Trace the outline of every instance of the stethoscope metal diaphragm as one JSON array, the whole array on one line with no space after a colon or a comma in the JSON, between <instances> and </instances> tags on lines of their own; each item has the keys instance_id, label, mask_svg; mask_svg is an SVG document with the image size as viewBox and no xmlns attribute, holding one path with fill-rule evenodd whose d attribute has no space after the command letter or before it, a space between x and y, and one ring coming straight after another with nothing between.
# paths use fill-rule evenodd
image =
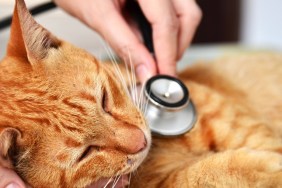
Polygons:
<instances>
[{"instance_id":1,"label":"stethoscope metal diaphragm","mask_svg":"<svg viewBox=\"0 0 282 188\"><path fill-rule=\"evenodd\" d=\"M145 115L153 135L166 136L176 136L181 135L187 132L192 129L196 121L197 116L195 107L193 103L189 98L189 91L182 81L174 77L166 75L158 75L149 79L146 83L144 92L148 102L147 110Z\"/></svg>"}]
</instances>

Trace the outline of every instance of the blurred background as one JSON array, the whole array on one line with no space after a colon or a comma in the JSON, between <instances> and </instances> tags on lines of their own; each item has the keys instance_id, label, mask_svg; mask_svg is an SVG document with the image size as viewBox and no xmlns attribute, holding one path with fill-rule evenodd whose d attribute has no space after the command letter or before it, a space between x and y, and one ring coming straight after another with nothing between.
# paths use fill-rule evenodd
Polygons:
<instances>
[{"instance_id":1,"label":"blurred background","mask_svg":"<svg viewBox=\"0 0 282 188\"><path fill-rule=\"evenodd\" d=\"M256 47L282 49L282 26L281 22L282 14L281 7L282 9L282 1L278 0L226 0L197 0L203 12L204 16L194 41L196 43L211 43L234 42L238 42L245 45Z\"/></svg>"},{"instance_id":2,"label":"blurred background","mask_svg":"<svg viewBox=\"0 0 282 188\"><path fill-rule=\"evenodd\" d=\"M282 22L281 24L282 13L281 9L282 5L282 0L199 0L197 1L203 12L203 19L195 36L192 47L188 49L181 61L190 62L201 59L203 60L210 59L226 54L250 51L282 51ZM100 58L105 55L105 45L102 39L94 32L74 18L68 15L57 7L56 9L46 12L35 17L38 22L57 36L89 51ZM0 0L0 20L12 14L14 2L13 0ZM0 59L4 56L9 34L9 29L0 30ZM26 0L26 5L30 8L49 0Z\"/></svg>"}]
</instances>

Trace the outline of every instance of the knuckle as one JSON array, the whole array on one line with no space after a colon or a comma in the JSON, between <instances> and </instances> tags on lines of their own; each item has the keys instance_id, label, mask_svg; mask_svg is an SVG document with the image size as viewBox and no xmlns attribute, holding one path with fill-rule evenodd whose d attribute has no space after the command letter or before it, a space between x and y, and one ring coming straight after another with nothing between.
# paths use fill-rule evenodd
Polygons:
<instances>
[{"instance_id":1,"label":"knuckle","mask_svg":"<svg viewBox=\"0 0 282 188\"><path fill-rule=\"evenodd\" d=\"M202 12L202 11L198 5L194 0L190 0L192 1L186 1L186 4L183 4L182 10L182 14L185 21L191 25L191 24L195 25L195 26L199 24L202 18L203 13Z\"/></svg>"},{"instance_id":2,"label":"knuckle","mask_svg":"<svg viewBox=\"0 0 282 188\"><path fill-rule=\"evenodd\" d=\"M117 47L116 48L115 50L119 57L125 60L131 57L132 55L134 58L134 51L135 53L136 49L139 49L139 45L141 44L135 43L127 43L123 44L119 44L121 45Z\"/></svg>"},{"instance_id":3,"label":"knuckle","mask_svg":"<svg viewBox=\"0 0 282 188\"><path fill-rule=\"evenodd\" d=\"M199 6L195 3L194 7L192 7L192 9L190 11L190 19L193 20L195 24L198 24L202 18L203 13L202 12L202 11Z\"/></svg>"},{"instance_id":4,"label":"knuckle","mask_svg":"<svg viewBox=\"0 0 282 188\"><path fill-rule=\"evenodd\" d=\"M170 24L169 22L170 26L171 27L177 29L178 29L178 28L180 25L179 19L177 17L173 17L171 20Z\"/></svg>"},{"instance_id":5,"label":"knuckle","mask_svg":"<svg viewBox=\"0 0 282 188\"><path fill-rule=\"evenodd\" d=\"M163 27L167 29L168 31L173 32L178 31L180 24L179 20L175 17L170 17L170 18L163 20Z\"/></svg>"}]
</instances>

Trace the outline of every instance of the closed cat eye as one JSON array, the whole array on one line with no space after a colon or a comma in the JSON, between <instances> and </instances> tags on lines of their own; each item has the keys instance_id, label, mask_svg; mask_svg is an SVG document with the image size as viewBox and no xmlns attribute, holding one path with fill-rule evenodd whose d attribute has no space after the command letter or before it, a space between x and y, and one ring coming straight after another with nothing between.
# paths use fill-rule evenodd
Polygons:
<instances>
[{"instance_id":1,"label":"closed cat eye","mask_svg":"<svg viewBox=\"0 0 282 188\"><path fill-rule=\"evenodd\" d=\"M101 103L102 107L104 111L104 112L108 113L109 111L107 103L108 103L108 98L106 89L103 89L103 91Z\"/></svg>"},{"instance_id":2,"label":"closed cat eye","mask_svg":"<svg viewBox=\"0 0 282 188\"><path fill-rule=\"evenodd\" d=\"M88 157L93 151L94 150L99 151L99 147L95 146L88 146L81 155L78 159L77 161L79 162Z\"/></svg>"}]
</instances>

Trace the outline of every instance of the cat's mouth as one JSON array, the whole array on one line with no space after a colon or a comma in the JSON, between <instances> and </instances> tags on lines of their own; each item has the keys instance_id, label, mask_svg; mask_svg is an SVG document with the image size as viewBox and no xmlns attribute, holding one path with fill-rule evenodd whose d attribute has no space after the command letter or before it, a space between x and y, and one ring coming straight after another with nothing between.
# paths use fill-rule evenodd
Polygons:
<instances>
[{"instance_id":1,"label":"cat's mouth","mask_svg":"<svg viewBox=\"0 0 282 188\"><path fill-rule=\"evenodd\" d=\"M123 188L130 184L129 183L128 175L120 175L122 176L118 176L111 178L103 178L92 184L86 187L89 188L113 188Z\"/></svg>"}]
</instances>

